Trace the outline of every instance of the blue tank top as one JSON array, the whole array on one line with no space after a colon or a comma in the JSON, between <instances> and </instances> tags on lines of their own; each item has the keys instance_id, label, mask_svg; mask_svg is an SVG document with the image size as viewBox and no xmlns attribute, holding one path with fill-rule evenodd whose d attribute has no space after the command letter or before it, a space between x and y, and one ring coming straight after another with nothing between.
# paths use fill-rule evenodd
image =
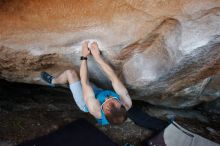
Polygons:
<instances>
[{"instance_id":1,"label":"blue tank top","mask_svg":"<svg viewBox=\"0 0 220 146\"><path fill-rule=\"evenodd\" d=\"M106 97L112 96L113 97L120 101L120 98L118 94L113 91L109 90L94 90L95 96L98 101L99 101L100 105L102 105L105 101ZM101 119L97 119L98 124L101 125L108 125L109 123L109 122L106 117L103 110L102 109L101 107Z\"/></svg>"}]
</instances>

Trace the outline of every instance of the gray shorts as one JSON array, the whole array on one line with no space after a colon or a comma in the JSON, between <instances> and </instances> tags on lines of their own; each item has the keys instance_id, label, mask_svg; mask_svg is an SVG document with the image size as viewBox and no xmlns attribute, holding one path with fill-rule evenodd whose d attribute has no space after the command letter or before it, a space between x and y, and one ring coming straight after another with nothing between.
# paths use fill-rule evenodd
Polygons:
<instances>
[{"instance_id":1,"label":"gray shorts","mask_svg":"<svg viewBox=\"0 0 220 146\"><path fill-rule=\"evenodd\" d=\"M88 112L88 109L85 102L83 97L83 93L82 86L80 81L76 81L78 82L75 82L69 85L71 91L73 95L73 97L77 105L80 109L81 110L84 112ZM91 85L94 91L95 90L99 90L101 89L97 87L93 84L91 84Z\"/></svg>"}]
</instances>

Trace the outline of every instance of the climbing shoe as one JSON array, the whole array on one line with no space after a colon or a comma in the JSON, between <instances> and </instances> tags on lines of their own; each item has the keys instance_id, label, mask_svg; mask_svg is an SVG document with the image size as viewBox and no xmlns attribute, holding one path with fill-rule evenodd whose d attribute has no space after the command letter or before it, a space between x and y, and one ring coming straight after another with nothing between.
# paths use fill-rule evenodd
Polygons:
<instances>
[{"instance_id":1,"label":"climbing shoe","mask_svg":"<svg viewBox=\"0 0 220 146\"><path fill-rule=\"evenodd\" d=\"M54 84L52 84L52 80L54 77L46 72L41 72L41 78L51 86L54 86Z\"/></svg>"}]
</instances>

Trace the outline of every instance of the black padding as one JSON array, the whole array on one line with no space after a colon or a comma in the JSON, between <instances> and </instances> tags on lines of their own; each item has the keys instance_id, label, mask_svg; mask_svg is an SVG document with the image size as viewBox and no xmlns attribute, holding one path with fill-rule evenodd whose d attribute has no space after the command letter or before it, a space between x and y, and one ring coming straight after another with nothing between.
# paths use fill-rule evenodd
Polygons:
<instances>
[{"instance_id":1,"label":"black padding","mask_svg":"<svg viewBox=\"0 0 220 146\"><path fill-rule=\"evenodd\" d=\"M134 106L130 109L129 109L128 113L128 117L138 125L147 129L149 129L156 132L162 131L164 129L168 126L168 122L161 120L157 118L151 116L141 110L140 108Z\"/></svg>"},{"instance_id":2,"label":"black padding","mask_svg":"<svg viewBox=\"0 0 220 146\"><path fill-rule=\"evenodd\" d=\"M19 146L116 146L117 144L112 141L103 133L91 124L85 120L83 119L78 119L80 120L75 121L60 129L49 134L23 143L18 145Z\"/></svg>"}]
</instances>

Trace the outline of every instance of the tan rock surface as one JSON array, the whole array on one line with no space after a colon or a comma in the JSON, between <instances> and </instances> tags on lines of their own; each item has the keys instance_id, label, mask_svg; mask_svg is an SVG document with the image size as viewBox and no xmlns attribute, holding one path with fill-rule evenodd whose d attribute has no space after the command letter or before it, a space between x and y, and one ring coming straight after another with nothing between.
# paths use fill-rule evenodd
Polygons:
<instances>
[{"instance_id":1,"label":"tan rock surface","mask_svg":"<svg viewBox=\"0 0 220 146\"><path fill-rule=\"evenodd\" d=\"M39 73L44 70L48 71L56 75L68 68L73 67L78 69L80 63L79 59L81 50L80 45L85 40L97 40L101 47L102 53L105 58L117 71L118 75L122 78L133 95L133 99L138 99L147 101L153 104L158 104L173 107L183 107L192 106L200 103L199 97L202 97L202 101L207 101L216 99L220 95L214 94L210 97L201 96L208 79L220 72L220 47L219 43L220 27L220 0L129 0L125 1L119 0L106 0L102 1L94 0L18 0L0 0L0 77L10 81L43 84L39 77ZM93 59L89 58L89 68L91 76L98 84L105 85L108 80L98 68Z\"/></svg>"}]
</instances>

